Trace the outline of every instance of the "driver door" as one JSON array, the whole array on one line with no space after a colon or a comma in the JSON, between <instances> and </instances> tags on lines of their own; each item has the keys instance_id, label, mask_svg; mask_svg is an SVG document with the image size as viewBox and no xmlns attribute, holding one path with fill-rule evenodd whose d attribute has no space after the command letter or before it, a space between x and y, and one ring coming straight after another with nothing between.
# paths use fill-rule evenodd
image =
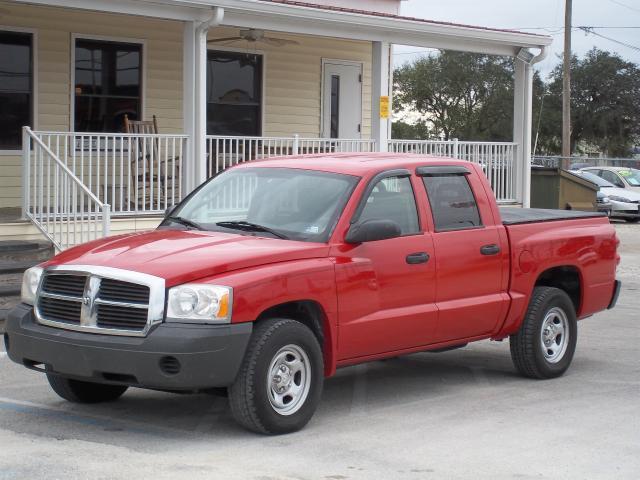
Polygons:
<instances>
[{"instance_id":1,"label":"driver door","mask_svg":"<svg viewBox=\"0 0 640 480\"><path fill-rule=\"evenodd\" d=\"M373 179L370 189L364 192L364 206L354 220L361 222L368 220L392 220L400 226L401 236L384 240L366 242L354 245L344 244L335 252L337 293L340 313L338 342L339 360L369 356L423 345L430 342L435 331L437 320L437 311L435 305L435 261L432 257L434 249L431 235L421 230L411 175L404 174Z\"/></svg>"}]
</instances>

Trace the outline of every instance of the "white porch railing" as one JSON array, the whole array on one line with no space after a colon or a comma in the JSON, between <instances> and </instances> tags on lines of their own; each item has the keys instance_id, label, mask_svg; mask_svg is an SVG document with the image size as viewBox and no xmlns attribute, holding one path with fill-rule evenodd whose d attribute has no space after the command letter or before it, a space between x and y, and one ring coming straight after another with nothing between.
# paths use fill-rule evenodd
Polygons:
<instances>
[{"instance_id":1,"label":"white porch railing","mask_svg":"<svg viewBox=\"0 0 640 480\"><path fill-rule=\"evenodd\" d=\"M482 142L460 141L456 139L450 141L438 140L389 140L389 152L407 153L451 157L476 163L481 165L489 181L499 203L515 203L517 199L516 191L517 173L516 162L518 145L514 143L502 142Z\"/></svg>"},{"instance_id":2,"label":"white porch railing","mask_svg":"<svg viewBox=\"0 0 640 480\"><path fill-rule=\"evenodd\" d=\"M189 136L184 135L56 132L30 132L31 136L36 138L47 148L50 153L72 172L101 203L111 205L113 215L162 214L169 207L179 202L183 195L182 189L183 161Z\"/></svg>"},{"instance_id":3,"label":"white porch railing","mask_svg":"<svg viewBox=\"0 0 640 480\"><path fill-rule=\"evenodd\" d=\"M58 157L42 139L28 128L23 128L23 204L24 216L30 219L34 224L55 246L60 251L72 246L109 235L110 223L110 205L102 202Z\"/></svg>"},{"instance_id":4,"label":"white porch railing","mask_svg":"<svg viewBox=\"0 0 640 480\"><path fill-rule=\"evenodd\" d=\"M208 176L212 176L227 168L241 163L278 156L285 156L345 152L371 152L376 151L376 141L366 139L335 139L301 138L297 135L290 137L250 137L228 136L207 136Z\"/></svg>"}]
</instances>

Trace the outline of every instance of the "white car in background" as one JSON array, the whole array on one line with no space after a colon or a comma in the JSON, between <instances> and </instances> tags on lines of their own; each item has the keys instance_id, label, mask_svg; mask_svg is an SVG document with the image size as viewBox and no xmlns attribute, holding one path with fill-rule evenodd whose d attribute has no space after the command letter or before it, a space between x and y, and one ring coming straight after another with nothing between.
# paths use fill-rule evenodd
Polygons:
<instances>
[{"instance_id":1,"label":"white car in background","mask_svg":"<svg viewBox=\"0 0 640 480\"><path fill-rule=\"evenodd\" d=\"M616 187L640 192L640 170L634 168L624 167L601 166L599 167L586 167L579 170L589 172L598 176L611 183Z\"/></svg>"},{"instance_id":2,"label":"white car in background","mask_svg":"<svg viewBox=\"0 0 640 480\"><path fill-rule=\"evenodd\" d=\"M591 172L591 169L581 169L583 170L571 171L571 172L597 185L602 193L607 196L611 205L611 211L610 216L613 218L622 218L629 222L634 223L640 221L640 188L636 191L626 188L620 188L603 178Z\"/></svg>"}]
</instances>

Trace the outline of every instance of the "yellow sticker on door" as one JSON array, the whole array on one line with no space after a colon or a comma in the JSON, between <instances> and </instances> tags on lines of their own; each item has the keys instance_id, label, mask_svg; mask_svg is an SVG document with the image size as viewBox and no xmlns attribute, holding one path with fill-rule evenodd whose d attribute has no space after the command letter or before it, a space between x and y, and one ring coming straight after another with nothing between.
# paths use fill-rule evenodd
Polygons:
<instances>
[{"instance_id":1,"label":"yellow sticker on door","mask_svg":"<svg viewBox=\"0 0 640 480\"><path fill-rule=\"evenodd\" d=\"M390 114L390 101L389 96L381 96L380 99L380 118L384 119L388 119Z\"/></svg>"}]
</instances>

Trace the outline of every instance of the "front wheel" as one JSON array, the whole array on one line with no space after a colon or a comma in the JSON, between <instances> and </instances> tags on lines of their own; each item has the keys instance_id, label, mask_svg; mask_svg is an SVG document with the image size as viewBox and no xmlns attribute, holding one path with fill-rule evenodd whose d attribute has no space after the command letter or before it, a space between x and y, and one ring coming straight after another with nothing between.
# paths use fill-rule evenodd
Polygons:
<instances>
[{"instance_id":1,"label":"front wheel","mask_svg":"<svg viewBox=\"0 0 640 480\"><path fill-rule=\"evenodd\" d=\"M127 390L127 386L112 385L81 381L67 378L60 376L51 374L47 374L47 378L50 385L54 392L64 399L74 403L96 403L113 401L117 399Z\"/></svg>"},{"instance_id":2,"label":"front wheel","mask_svg":"<svg viewBox=\"0 0 640 480\"><path fill-rule=\"evenodd\" d=\"M254 331L242 367L234 383L228 390L231 409L234 418L244 427L255 432L267 434L280 434L296 431L305 426L314 414L321 395L323 383L323 358L321 349L317 339L311 330L299 322L287 319L271 319L258 323Z\"/></svg>"},{"instance_id":3,"label":"front wheel","mask_svg":"<svg viewBox=\"0 0 640 480\"><path fill-rule=\"evenodd\" d=\"M533 292L526 315L518 332L510 337L510 349L513 362L517 370L524 376L539 379L555 378L562 375L570 365L575 351L577 340L577 325L575 309L571 300L565 292L559 289L550 287L536 287Z\"/></svg>"}]
</instances>

